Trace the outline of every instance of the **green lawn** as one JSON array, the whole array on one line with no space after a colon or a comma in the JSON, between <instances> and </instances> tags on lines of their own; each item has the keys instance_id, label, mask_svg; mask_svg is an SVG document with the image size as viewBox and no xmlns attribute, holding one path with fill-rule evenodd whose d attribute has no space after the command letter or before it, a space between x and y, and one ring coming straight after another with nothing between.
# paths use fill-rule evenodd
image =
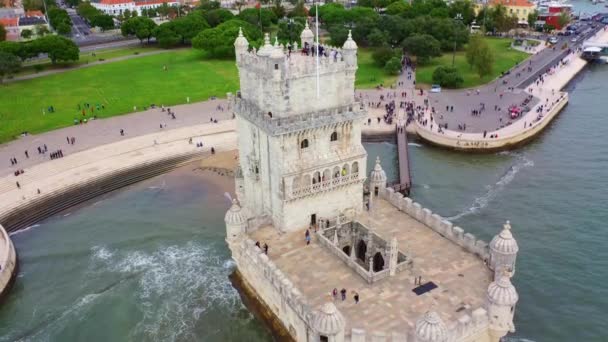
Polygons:
<instances>
[{"instance_id":1,"label":"green lawn","mask_svg":"<svg viewBox=\"0 0 608 342\"><path fill-rule=\"evenodd\" d=\"M486 37L485 39L494 52L495 60L492 74L486 76L481 78L471 69L466 60L464 51L456 52L455 66L463 77L464 81L462 88L474 87L483 84L487 83L498 77L502 71L507 71L516 64L527 58L529 54L509 48L512 40L508 39L492 38ZM416 78L417 84L424 84L428 85L432 84L432 75L435 69L439 66L452 66L452 53L446 53L440 57L434 58L429 64L422 66L418 66L416 70Z\"/></svg>"},{"instance_id":2,"label":"green lawn","mask_svg":"<svg viewBox=\"0 0 608 342\"><path fill-rule=\"evenodd\" d=\"M383 68L377 66L374 62L372 56L372 49L359 48L358 53L358 69L356 75L356 80L355 82L356 88L372 88L380 84L382 84L387 87L396 82L398 76L387 75Z\"/></svg>"},{"instance_id":3,"label":"green lawn","mask_svg":"<svg viewBox=\"0 0 608 342\"><path fill-rule=\"evenodd\" d=\"M79 60L72 63L58 63L53 66L48 58L40 59L24 63L23 67L15 77L36 73L37 72L58 69L64 69L76 66L90 63L98 61L101 59L108 60L114 58L139 54L160 50L162 50L155 46L140 46L136 47L131 47L107 49L85 52L80 53ZM39 71L35 69L39 67Z\"/></svg>"},{"instance_id":4,"label":"green lawn","mask_svg":"<svg viewBox=\"0 0 608 342\"><path fill-rule=\"evenodd\" d=\"M91 67L19 82L0 85L0 142L4 142L12 139L23 131L37 133L72 125L74 119L83 118L76 107L81 103L103 104L106 109L94 113L99 117L108 117L133 111L133 105L140 110L152 103L170 105L185 103L188 96L192 102L207 99L211 96L223 97L228 92L233 92L238 89L237 71L234 60L206 60L201 52L194 50L180 50ZM55 113L43 115L43 110L51 106L55 107ZM169 70L162 71L165 64Z\"/></svg>"}]
</instances>

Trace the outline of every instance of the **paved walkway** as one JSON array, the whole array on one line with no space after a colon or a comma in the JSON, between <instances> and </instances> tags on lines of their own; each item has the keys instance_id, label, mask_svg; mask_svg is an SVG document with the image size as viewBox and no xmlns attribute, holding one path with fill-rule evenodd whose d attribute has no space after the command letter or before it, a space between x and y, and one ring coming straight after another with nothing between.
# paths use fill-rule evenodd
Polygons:
<instances>
[{"instance_id":1,"label":"paved walkway","mask_svg":"<svg viewBox=\"0 0 608 342\"><path fill-rule=\"evenodd\" d=\"M42 77L50 75L57 74L90 67L99 65L142 57L164 53L179 50L181 49L168 49L166 50L157 50L143 53L124 56L109 59L102 61L97 61L72 67L68 67L60 69L55 69L27 75L20 76L4 80L4 83L10 83Z\"/></svg>"}]
</instances>

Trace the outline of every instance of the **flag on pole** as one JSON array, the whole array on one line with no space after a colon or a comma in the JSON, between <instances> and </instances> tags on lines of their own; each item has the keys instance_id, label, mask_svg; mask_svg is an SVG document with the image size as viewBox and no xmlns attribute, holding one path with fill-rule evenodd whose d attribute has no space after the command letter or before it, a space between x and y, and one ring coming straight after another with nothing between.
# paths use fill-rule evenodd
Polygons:
<instances>
[{"instance_id":1,"label":"flag on pole","mask_svg":"<svg viewBox=\"0 0 608 342\"><path fill-rule=\"evenodd\" d=\"M255 6L256 9L261 9L261 3L259 2L257 2Z\"/></svg>"}]
</instances>

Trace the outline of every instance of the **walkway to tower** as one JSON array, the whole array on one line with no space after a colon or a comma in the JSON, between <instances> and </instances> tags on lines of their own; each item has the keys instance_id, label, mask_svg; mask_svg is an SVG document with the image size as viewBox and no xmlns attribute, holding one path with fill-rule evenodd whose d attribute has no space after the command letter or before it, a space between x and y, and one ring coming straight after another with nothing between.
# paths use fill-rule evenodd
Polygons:
<instances>
[{"instance_id":1,"label":"walkway to tower","mask_svg":"<svg viewBox=\"0 0 608 342\"><path fill-rule=\"evenodd\" d=\"M411 178L409 163L409 159L407 137L407 133L404 126L403 127L399 126L396 130L398 152L399 170L399 182L393 185L392 186L394 190L409 195L412 183Z\"/></svg>"}]
</instances>

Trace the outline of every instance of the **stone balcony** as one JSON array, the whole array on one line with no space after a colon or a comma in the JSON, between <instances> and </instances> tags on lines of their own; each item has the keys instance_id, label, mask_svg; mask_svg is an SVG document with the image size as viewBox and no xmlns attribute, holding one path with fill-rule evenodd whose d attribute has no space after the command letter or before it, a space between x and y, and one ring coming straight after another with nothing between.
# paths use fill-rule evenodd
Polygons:
<instances>
[{"instance_id":1,"label":"stone balcony","mask_svg":"<svg viewBox=\"0 0 608 342\"><path fill-rule=\"evenodd\" d=\"M338 188L344 186L358 183L363 182L365 178L360 178L358 171L347 175L338 177L301 187L295 188L288 194L287 201L295 200L301 198L318 194Z\"/></svg>"}]
</instances>

